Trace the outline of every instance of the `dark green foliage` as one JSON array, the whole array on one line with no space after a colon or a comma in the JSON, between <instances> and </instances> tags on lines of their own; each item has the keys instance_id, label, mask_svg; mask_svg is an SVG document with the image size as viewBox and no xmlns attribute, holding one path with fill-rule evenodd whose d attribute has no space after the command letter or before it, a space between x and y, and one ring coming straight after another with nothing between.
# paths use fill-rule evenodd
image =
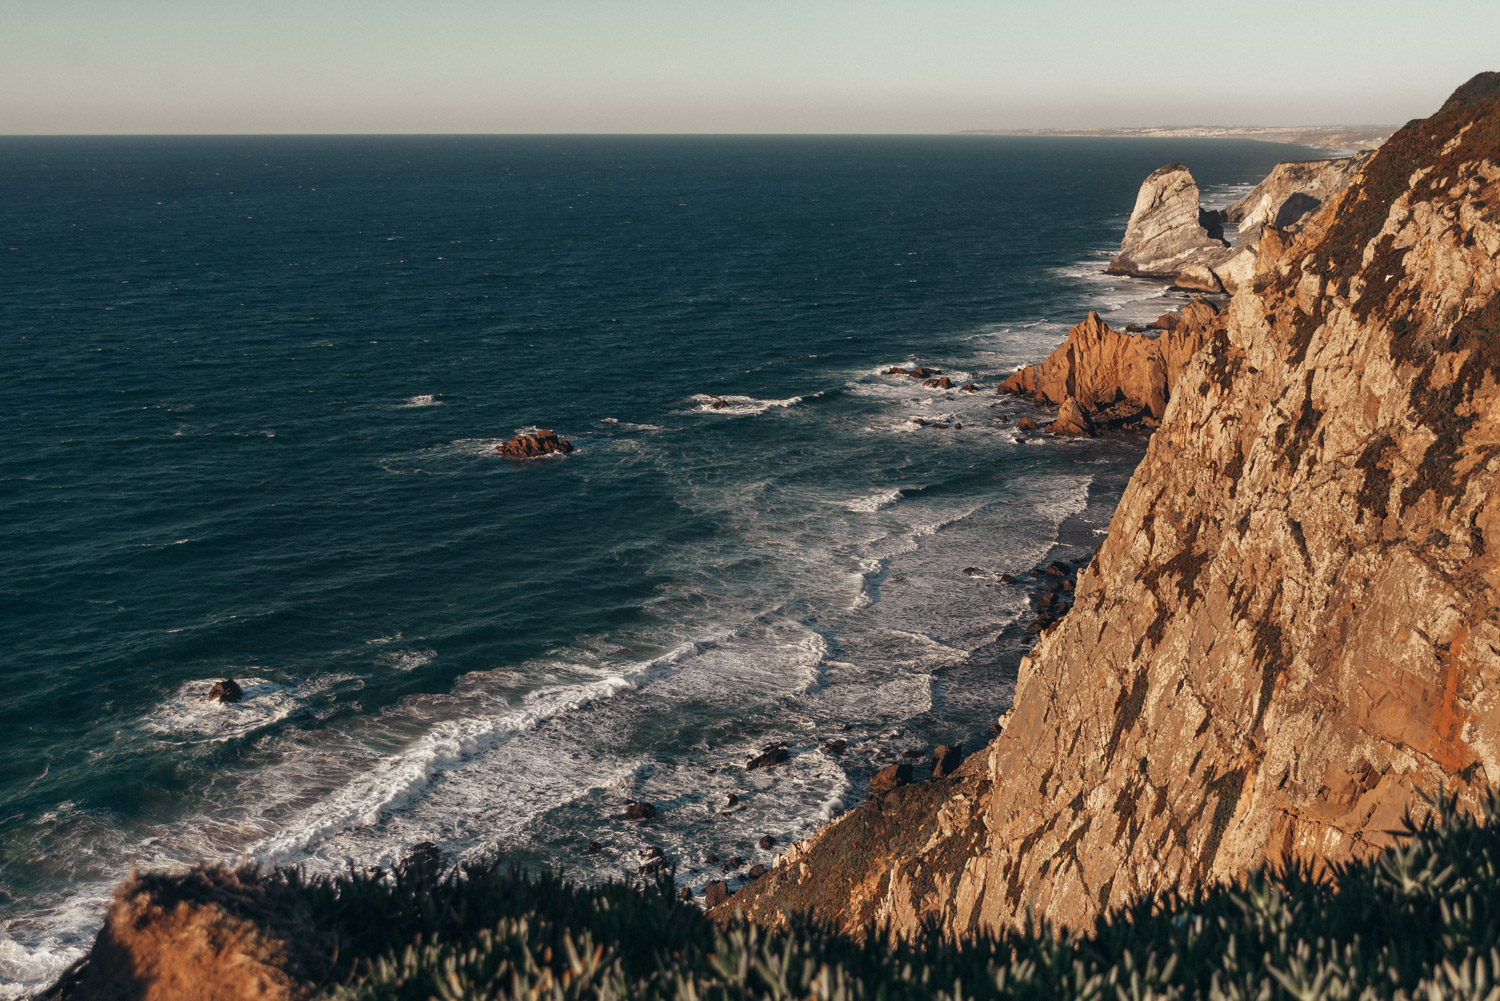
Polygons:
<instances>
[{"instance_id":1,"label":"dark green foliage","mask_svg":"<svg viewBox=\"0 0 1500 1001\"><path fill-rule=\"evenodd\" d=\"M259 880L273 899L298 900L299 919L338 941L338 955L325 961L323 996L353 999L837 999L1080 999L1110 1001L1151 998L1286 999L1500 997L1500 822L1500 797L1492 796L1477 819L1443 799L1429 821L1409 824L1402 845L1368 862L1337 867L1319 878L1302 865L1253 873L1242 887L1200 889L1188 897L1146 901L1108 916L1083 935L1057 935L1044 927L956 942L927 927L913 943L896 945L873 933L858 941L794 919L791 931L770 933L738 923L721 930L691 905L673 901L669 884L581 888L491 865L446 874L427 869L392 878L361 876L307 880L283 872Z\"/></svg>"}]
</instances>

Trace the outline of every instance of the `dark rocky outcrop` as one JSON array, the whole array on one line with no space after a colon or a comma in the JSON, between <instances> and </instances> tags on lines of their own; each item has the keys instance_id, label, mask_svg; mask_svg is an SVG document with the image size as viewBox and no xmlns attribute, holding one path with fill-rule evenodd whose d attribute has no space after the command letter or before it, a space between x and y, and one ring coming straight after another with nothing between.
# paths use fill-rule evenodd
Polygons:
<instances>
[{"instance_id":1,"label":"dark rocky outcrop","mask_svg":"<svg viewBox=\"0 0 1500 1001\"><path fill-rule=\"evenodd\" d=\"M565 454L573 451L574 447L571 443L560 438L553 430L541 429L532 435L522 434L495 447L502 456L512 459L530 459L558 453Z\"/></svg>"},{"instance_id":2,"label":"dark rocky outcrop","mask_svg":"<svg viewBox=\"0 0 1500 1001\"><path fill-rule=\"evenodd\" d=\"M789 753L787 747L783 742L765 747L761 754L755 756L746 763L746 770L755 770L772 767L786 762L789 758Z\"/></svg>"},{"instance_id":3,"label":"dark rocky outcrop","mask_svg":"<svg viewBox=\"0 0 1500 1001\"><path fill-rule=\"evenodd\" d=\"M627 801L624 815L624 819L642 821L654 819L657 815L657 807L646 801Z\"/></svg>"},{"instance_id":4,"label":"dark rocky outcrop","mask_svg":"<svg viewBox=\"0 0 1500 1001\"><path fill-rule=\"evenodd\" d=\"M243 689L234 679L226 678L213 684L206 696L207 701L216 701L220 703L236 703L241 701L244 697Z\"/></svg>"}]
</instances>

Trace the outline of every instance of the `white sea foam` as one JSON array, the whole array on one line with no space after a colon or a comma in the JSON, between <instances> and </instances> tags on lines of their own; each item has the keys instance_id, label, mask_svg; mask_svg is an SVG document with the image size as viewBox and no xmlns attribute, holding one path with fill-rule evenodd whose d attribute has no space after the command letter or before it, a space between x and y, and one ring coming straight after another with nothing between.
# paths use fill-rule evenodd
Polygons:
<instances>
[{"instance_id":1,"label":"white sea foam","mask_svg":"<svg viewBox=\"0 0 1500 1001\"><path fill-rule=\"evenodd\" d=\"M141 722L142 729L161 736L186 741L223 740L245 735L271 725L289 716L298 707L295 694L282 686L258 677L245 677L237 679L244 694L242 701L234 703L221 703L205 698L217 678L188 682L179 687L176 693Z\"/></svg>"},{"instance_id":2,"label":"white sea foam","mask_svg":"<svg viewBox=\"0 0 1500 1001\"><path fill-rule=\"evenodd\" d=\"M884 490L847 501L844 506L851 512L864 513L871 513L885 509L897 503L902 499L903 493L901 489L896 488L888 490Z\"/></svg>"},{"instance_id":3,"label":"white sea foam","mask_svg":"<svg viewBox=\"0 0 1500 1001\"><path fill-rule=\"evenodd\" d=\"M402 408L419 408L437 406L442 405L442 401L435 396L430 394L423 394L410 397L403 401L399 406Z\"/></svg>"},{"instance_id":4,"label":"white sea foam","mask_svg":"<svg viewBox=\"0 0 1500 1001\"><path fill-rule=\"evenodd\" d=\"M437 655L435 650L429 649L411 650L392 651L382 654L378 659L387 666L394 670L406 672L413 671L431 662Z\"/></svg>"},{"instance_id":5,"label":"white sea foam","mask_svg":"<svg viewBox=\"0 0 1500 1001\"><path fill-rule=\"evenodd\" d=\"M695 405L690 412L717 414L729 416L747 416L761 414L772 408L785 408L793 406L803 401L804 397L796 396L784 399L759 399L747 396L731 395L695 394L688 399Z\"/></svg>"}]
</instances>

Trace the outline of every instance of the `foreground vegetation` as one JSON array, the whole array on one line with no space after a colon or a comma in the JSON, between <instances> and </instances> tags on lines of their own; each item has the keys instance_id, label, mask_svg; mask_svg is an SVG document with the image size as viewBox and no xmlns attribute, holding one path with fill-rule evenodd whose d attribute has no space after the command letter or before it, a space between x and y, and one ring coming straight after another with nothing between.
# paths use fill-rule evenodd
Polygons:
<instances>
[{"instance_id":1,"label":"foreground vegetation","mask_svg":"<svg viewBox=\"0 0 1500 1001\"><path fill-rule=\"evenodd\" d=\"M356 999L826 999L1105 999L1455 998L1500 1001L1500 796L1492 796L1476 817L1441 800L1423 823L1409 822L1401 846L1365 863L1341 866L1322 879L1300 866L1256 872L1240 888L1218 887L1117 911L1083 934L1058 935L1038 927L955 944L929 929L917 941L893 946L874 933L858 941L797 921L788 933L769 933L743 924L721 929L693 905L674 900L670 884L575 887L550 876L528 876L496 862L448 872L422 863L394 876L305 879L292 870L259 877L206 870L187 877L145 877L165 897L216 903L286 941L288 970L326 997Z\"/></svg>"}]
</instances>

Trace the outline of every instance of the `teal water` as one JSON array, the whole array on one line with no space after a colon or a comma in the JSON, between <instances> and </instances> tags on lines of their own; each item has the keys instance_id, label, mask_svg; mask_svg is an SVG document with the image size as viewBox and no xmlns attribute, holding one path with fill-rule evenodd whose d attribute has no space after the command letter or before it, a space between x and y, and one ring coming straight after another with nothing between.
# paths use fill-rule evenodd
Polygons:
<instances>
[{"instance_id":1,"label":"teal water","mask_svg":"<svg viewBox=\"0 0 1500 1001\"><path fill-rule=\"evenodd\" d=\"M0 388L0 609L0 978L17 990L52 976L91 939L110 887L128 868L243 856L322 869L390 864L415 842L433 840L450 860L492 849L591 879L633 871L647 847L662 847L694 888L719 874L693 870L703 851L765 861L859 799L867 776L904 749L958 741L975 748L1010 697L1035 562L1084 556L1099 540L1144 443L1128 436L1073 443L1017 434L1013 424L1031 405L993 394L1004 374L1044 356L1091 307L1115 324L1152 317L1178 303L1158 285L1101 276L1145 173L1180 159L1220 201L1304 149L1249 142L923 138L428 138L0 139ZM495 443L533 426L552 427L579 447L571 457L516 464L498 458ZM943 393L879 373L915 361L982 387L978 394ZM247 685L242 705L208 705L200 695L225 674ZM744 760L778 739L792 752L781 768L746 773ZM617 818L627 798L653 801L661 813L645 826ZM963 424L947 430L917 427L913 415Z\"/></svg>"}]
</instances>

